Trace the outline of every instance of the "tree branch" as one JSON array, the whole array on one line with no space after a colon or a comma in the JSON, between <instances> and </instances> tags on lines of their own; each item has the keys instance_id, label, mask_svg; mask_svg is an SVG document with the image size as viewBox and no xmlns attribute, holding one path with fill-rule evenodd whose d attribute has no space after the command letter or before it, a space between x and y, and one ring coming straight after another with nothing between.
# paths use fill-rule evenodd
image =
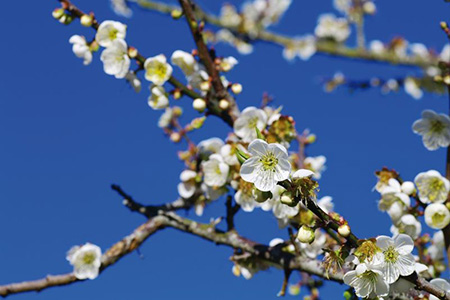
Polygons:
<instances>
[{"instance_id":1,"label":"tree branch","mask_svg":"<svg viewBox=\"0 0 450 300\"><path fill-rule=\"evenodd\" d=\"M413 66L417 67L426 68L430 66L436 66L438 62L437 58L431 57L427 60L416 57L398 57L390 53L376 54L359 47L353 48L324 41L318 41L316 45L317 49L317 53L327 55L345 58L370 61L395 65ZM251 36L247 33L239 31L237 27L230 26L224 23L216 16L202 11L197 5L196 10L197 19L218 27L227 29L236 34L242 36L251 41L261 41L270 43L284 48L295 42L295 39L284 35L264 30L259 31L255 36ZM128 2L136 2L142 8L165 14L169 14L172 10L181 9L160 2L149 0L142 0L132 1L128 0Z\"/></svg>"}]
</instances>

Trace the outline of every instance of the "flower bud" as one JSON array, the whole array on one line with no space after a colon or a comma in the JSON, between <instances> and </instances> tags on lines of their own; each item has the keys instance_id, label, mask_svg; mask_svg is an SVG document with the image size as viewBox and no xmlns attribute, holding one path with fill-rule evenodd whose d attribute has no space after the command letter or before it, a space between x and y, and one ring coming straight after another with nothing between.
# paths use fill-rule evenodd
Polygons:
<instances>
[{"instance_id":1,"label":"flower bud","mask_svg":"<svg viewBox=\"0 0 450 300\"><path fill-rule=\"evenodd\" d=\"M70 15L64 14L59 20L59 22L66 25L70 24L73 20L73 17Z\"/></svg>"},{"instance_id":2,"label":"flower bud","mask_svg":"<svg viewBox=\"0 0 450 300\"><path fill-rule=\"evenodd\" d=\"M177 106L174 106L172 110L172 111L174 115L174 116L178 117L181 116L183 111L181 107Z\"/></svg>"},{"instance_id":3,"label":"flower bud","mask_svg":"<svg viewBox=\"0 0 450 300\"><path fill-rule=\"evenodd\" d=\"M450 222L450 212L446 205L439 203L432 203L427 206L424 212L425 220L426 224L430 227L434 229L442 229L447 226Z\"/></svg>"},{"instance_id":4,"label":"flower bud","mask_svg":"<svg viewBox=\"0 0 450 300\"><path fill-rule=\"evenodd\" d=\"M415 191L415 187L413 182L409 181L406 181L402 183L401 188L402 192L408 195L412 195Z\"/></svg>"},{"instance_id":5,"label":"flower bud","mask_svg":"<svg viewBox=\"0 0 450 300\"><path fill-rule=\"evenodd\" d=\"M209 91L211 86L210 82L208 81L204 81L200 83L200 90L205 91Z\"/></svg>"},{"instance_id":6,"label":"flower bud","mask_svg":"<svg viewBox=\"0 0 450 300\"><path fill-rule=\"evenodd\" d=\"M176 132L172 132L170 135L170 140L175 143L176 143L180 142L181 138L181 137L180 133Z\"/></svg>"},{"instance_id":7,"label":"flower bud","mask_svg":"<svg viewBox=\"0 0 450 300\"><path fill-rule=\"evenodd\" d=\"M65 10L62 8L55 8L57 9L53 10L52 15L55 19L59 19L65 14Z\"/></svg>"},{"instance_id":8,"label":"flower bud","mask_svg":"<svg viewBox=\"0 0 450 300\"><path fill-rule=\"evenodd\" d=\"M176 88L173 92L173 98L176 100L180 99L182 95L181 91L177 89Z\"/></svg>"},{"instance_id":9,"label":"flower bud","mask_svg":"<svg viewBox=\"0 0 450 300\"><path fill-rule=\"evenodd\" d=\"M82 25L86 27L91 27L93 23L93 19L94 20L92 15L85 14L80 17L80 21L81 25Z\"/></svg>"},{"instance_id":10,"label":"flower bud","mask_svg":"<svg viewBox=\"0 0 450 300\"><path fill-rule=\"evenodd\" d=\"M315 237L314 230L311 228L305 225L301 225L303 226L299 229L297 236L297 240L298 240L302 243L306 243L310 244L314 241Z\"/></svg>"},{"instance_id":11,"label":"flower bud","mask_svg":"<svg viewBox=\"0 0 450 300\"><path fill-rule=\"evenodd\" d=\"M136 58L138 54L138 52L136 48L132 47L131 46L128 50L128 56L131 58Z\"/></svg>"},{"instance_id":12,"label":"flower bud","mask_svg":"<svg viewBox=\"0 0 450 300\"><path fill-rule=\"evenodd\" d=\"M316 140L316 135L314 134L309 134L306 138L306 142L309 144L311 144L315 142Z\"/></svg>"},{"instance_id":13,"label":"flower bud","mask_svg":"<svg viewBox=\"0 0 450 300\"><path fill-rule=\"evenodd\" d=\"M201 118L196 118L191 121L191 124L194 129L198 129L202 127L206 119L206 117L199 117Z\"/></svg>"},{"instance_id":14,"label":"flower bud","mask_svg":"<svg viewBox=\"0 0 450 300\"><path fill-rule=\"evenodd\" d=\"M295 206L295 203L293 199L290 195L284 194L283 194L280 199L280 202L286 205L291 206Z\"/></svg>"},{"instance_id":15,"label":"flower bud","mask_svg":"<svg viewBox=\"0 0 450 300\"><path fill-rule=\"evenodd\" d=\"M443 81L446 85L450 85L450 76L448 75L447 75L443 77Z\"/></svg>"},{"instance_id":16,"label":"flower bud","mask_svg":"<svg viewBox=\"0 0 450 300\"><path fill-rule=\"evenodd\" d=\"M376 6L375 5L372 1L368 1L363 4L363 10L365 14L371 15L375 14L376 10Z\"/></svg>"},{"instance_id":17,"label":"flower bud","mask_svg":"<svg viewBox=\"0 0 450 300\"><path fill-rule=\"evenodd\" d=\"M238 83L234 83L233 85L232 83L231 89L234 94L236 94L236 95L241 93L243 88L242 89L242 85Z\"/></svg>"},{"instance_id":18,"label":"flower bud","mask_svg":"<svg viewBox=\"0 0 450 300\"><path fill-rule=\"evenodd\" d=\"M89 45L89 50L92 52L94 52L98 51L100 46L99 46L98 42L94 40L95 41L92 41Z\"/></svg>"},{"instance_id":19,"label":"flower bud","mask_svg":"<svg viewBox=\"0 0 450 300\"><path fill-rule=\"evenodd\" d=\"M344 236L344 238L349 236L351 232L351 230L348 224L343 224L338 227L338 232L343 238Z\"/></svg>"},{"instance_id":20,"label":"flower bud","mask_svg":"<svg viewBox=\"0 0 450 300\"><path fill-rule=\"evenodd\" d=\"M203 112L206 108L206 104L205 100L201 98L198 98L194 100L192 106L193 104L193 108L199 112Z\"/></svg>"},{"instance_id":21,"label":"flower bud","mask_svg":"<svg viewBox=\"0 0 450 300\"><path fill-rule=\"evenodd\" d=\"M293 296L296 296L300 294L300 285L296 284L291 284L293 285L289 285L289 294Z\"/></svg>"},{"instance_id":22,"label":"flower bud","mask_svg":"<svg viewBox=\"0 0 450 300\"><path fill-rule=\"evenodd\" d=\"M227 110L229 107L229 101L225 99L223 99L219 101L219 107L223 110Z\"/></svg>"},{"instance_id":23,"label":"flower bud","mask_svg":"<svg viewBox=\"0 0 450 300\"><path fill-rule=\"evenodd\" d=\"M183 14L183 12L179 10L172 10L171 15L171 16L173 19L177 19L181 18L181 17Z\"/></svg>"}]
</instances>

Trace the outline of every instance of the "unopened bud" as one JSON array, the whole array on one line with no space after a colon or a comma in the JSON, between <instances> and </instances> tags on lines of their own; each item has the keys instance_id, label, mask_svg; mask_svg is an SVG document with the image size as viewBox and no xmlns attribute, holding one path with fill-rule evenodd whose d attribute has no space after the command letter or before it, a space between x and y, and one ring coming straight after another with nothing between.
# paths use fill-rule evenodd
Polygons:
<instances>
[{"instance_id":1,"label":"unopened bud","mask_svg":"<svg viewBox=\"0 0 450 300\"><path fill-rule=\"evenodd\" d=\"M209 91L210 87L211 87L211 83L208 81L204 81L200 83L200 90L205 91Z\"/></svg>"},{"instance_id":2,"label":"unopened bud","mask_svg":"<svg viewBox=\"0 0 450 300\"><path fill-rule=\"evenodd\" d=\"M311 228L305 225L302 225L298 232L297 237L298 240L302 243L306 243L310 244L314 241L315 237L314 230Z\"/></svg>"},{"instance_id":3,"label":"unopened bud","mask_svg":"<svg viewBox=\"0 0 450 300\"><path fill-rule=\"evenodd\" d=\"M219 107L223 110L227 110L229 108L229 104L230 104L228 100L224 99L223 99L219 101Z\"/></svg>"},{"instance_id":4,"label":"unopened bud","mask_svg":"<svg viewBox=\"0 0 450 300\"><path fill-rule=\"evenodd\" d=\"M345 300L350 300L352 297L352 293L348 292L350 291L345 291L343 294Z\"/></svg>"},{"instance_id":5,"label":"unopened bud","mask_svg":"<svg viewBox=\"0 0 450 300\"><path fill-rule=\"evenodd\" d=\"M181 116L183 112L182 108L178 106L174 106L172 110L173 114L177 117Z\"/></svg>"},{"instance_id":6,"label":"unopened bud","mask_svg":"<svg viewBox=\"0 0 450 300\"><path fill-rule=\"evenodd\" d=\"M182 95L181 91L177 89L175 90L174 90L173 94L173 98L176 100L180 99Z\"/></svg>"},{"instance_id":7,"label":"unopened bud","mask_svg":"<svg viewBox=\"0 0 450 300\"><path fill-rule=\"evenodd\" d=\"M205 100L201 98L198 98L193 101L193 108L199 112L203 112L206 108L206 104Z\"/></svg>"},{"instance_id":8,"label":"unopened bud","mask_svg":"<svg viewBox=\"0 0 450 300\"><path fill-rule=\"evenodd\" d=\"M338 233L343 237L348 237L350 235L351 231L351 230L348 224L344 224L338 227Z\"/></svg>"},{"instance_id":9,"label":"unopened bud","mask_svg":"<svg viewBox=\"0 0 450 300\"><path fill-rule=\"evenodd\" d=\"M441 21L440 24L441 28L443 29L447 29L448 27L447 23L445 21Z\"/></svg>"},{"instance_id":10,"label":"unopened bud","mask_svg":"<svg viewBox=\"0 0 450 300\"><path fill-rule=\"evenodd\" d=\"M294 205L295 207L295 204L292 197L289 195L283 194L280 199L281 203L285 204L286 205L290 206Z\"/></svg>"},{"instance_id":11,"label":"unopened bud","mask_svg":"<svg viewBox=\"0 0 450 300\"><path fill-rule=\"evenodd\" d=\"M81 25L82 25L86 27L91 27L93 23L93 19L94 20L92 15L85 14L80 17L80 21Z\"/></svg>"},{"instance_id":12,"label":"unopened bud","mask_svg":"<svg viewBox=\"0 0 450 300\"><path fill-rule=\"evenodd\" d=\"M131 58L136 58L138 54L138 52L136 48L134 47L130 47L128 50L128 56Z\"/></svg>"},{"instance_id":13,"label":"unopened bud","mask_svg":"<svg viewBox=\"0 0 450 300\"><path fill-rule=\"evenodd\" d=\"M70 15L65 14L59 19L60 23L67 25L71 23L73 21L73 17Z\"/></svg>"},{"instance_id":14,"label":"unopened bud","mask_svg":"<svg viewBox=\"0 0 450 300\"><path fill-rule=\"evenodd\" d=\"M300 294L300 285L296 284L292 284L294 285L289 285L289 294L293 296L296 296Z\"/></svg>"},{"instance_id":15,"label":"unopened bud","mask_svg":"<svg viewBox=\"0 0 450 300\"><path fill-rule=\"evenodd\" d=\"M177 132L173 132L172 134L171 132L170 139L171 141L175 143L176 143L180 142L181 138L181 135Z\"/></svg>"},{"instance_id":16,"label":"unopened bud","mask_svg":"<svg viewBox=\"0 0 450 300\"><path fill-rule=\"evenodd\" d=\"M450 210L450 202L447 202L445 205L447 208L448 209Z\"/></svg>"},{"instance_id":17,"label":"unopened bud","mask_svg":"<svg viewBox=\"0 0 450 300\"><path fill-rule=\"evenodd\" d=\"M409 181L406 181L402 183L401 188L402 192L408 195L412 195L415 191L415 187L413 182Z\"/></svg>"},{"instance_id":18,"label":"unopened bud","mask_svg":"<svg viewBox=\"0 0 450 300\"><path fill-rule=\"evenodd\" d=\"M57 9L53 10L52 15L55 19L59 19L65 14L65 10L62 8L55 8Z\"/></svg>"},{"instance_id":19,"label":"unopened bud","mask_svg":"<svg viewBox=\"0 0 450 300\"><path fill-rule=\"evenodd\" d=\"M443 81L445 84L450 85L450 75L446 75L445 77L444 75Z\"/></svg>"},{"instance_id":20,"label":"unopened bud","mask_svg":"<svg viewBox=\"0 0 450 300\"><path fill-rule=\"evenodd\" d=\"M233 85L232 83L231 89L234 94L239 94L241 93L243 88L242 89L242 85L238 83L234 83Z\"/></svg>"},{"instance_id":21,"label":"unopened bud","mask_svg":"<svg viewBox=\"0 0 450 300\"><path fill-rule=\"evenodd\" d=\"M183 12L179 10L172 10L171 15L171 16L173 19L177 19L181 18L181 17L183 14Z\"/></svg>"},{"instance_id":22,"label":"unopened bud","mask_svg":"<svg viewBox=\"0 0 450 300\"><path fill-rule=\"evenodd\" d=\"M89 45L89 49L91 52L95 52L98 51L100 46L99 45L97 41L93 40Z\"/></svg>"},{"instance_id":23,"label":"unopened bud","mask_svg":"<svg viewBox=\"0 0 450 300\"><path fill-rule=\"evenodd\" d=\"M309 134L306 138L306 142L309 144L311 144L315 142L317 138L315 134Z\"/></svg>"},{"instance_id":24,"label":"unopened bud","mask_svg":"<svg viewBox=\"0 0 450 300\"><path fill-rule=\"evenodd\" d=\"M202 127L206 119L206 117L199 117L201 118L196 118L191 121L191 124L194 129L198 129Z\"/></svg>"},{"instance_id":25,"label":"unopened bud","mask_svg":"<svg viewBox=\"0 0 450 300\"><path fill-rule=\"evenodd\" d=\"M371 15L375 14L376 10L376 6L375 5L372 1L368 1L363 4L363 10L365 14Z\"/></svg>"}]
</instances>

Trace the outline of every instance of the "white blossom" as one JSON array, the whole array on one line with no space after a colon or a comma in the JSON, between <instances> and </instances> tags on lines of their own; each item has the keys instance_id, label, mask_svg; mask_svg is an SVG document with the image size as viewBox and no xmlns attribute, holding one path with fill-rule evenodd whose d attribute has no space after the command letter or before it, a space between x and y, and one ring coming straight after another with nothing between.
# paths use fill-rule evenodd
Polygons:
<instances>
[{"instance_id":1,"label":"white blossom","mask_svg":"<svg viewBox=\"0 0 450 300\"><path fill-rule=\"evenodd\" d=\"M409 47L413 56L417 57L421 59L425 60L429 58L430 54L427 48L424 44L418 43L414 43L409 46Z\"/></svg>"},{"instance_id":2,"label":"white blossom","mask_svg":"<svg viewBox=\"0 0 450 300\"><path fill-rule=\"evenodd\" d=\"M223 161L222 157L218 154L212 154L207 161L202 163L204 174L204 181L206 185L213 187L220 187L226 184L229 170L229 166Z\"/></svg>"},{"instance_id":3,"label":"white blossom","mask_svg":"<svg viewBox=\"0 0 450 300\"><path fill-rule=\"evenodd\" d=\"M402 233L409 235L412 239L417 239L419 236L422 230L422 226L420 222L413 215L409 214L406 214L400 217L399 220L395 225L392 225L390 230L393 235L396 235Z\"/></svg>"},{"instance_id":4,"label":"white blossom","mask_svg":"<svg viewBox=\"0 0 450 300\"><path fill-rule=\"evenodd\" d=\"M293 38L295 39L291 44L286 46L283 51L283 57L287 60L293 60L297 56L302 60L306 61L307 60L316 53L316 40L314 36L310 35L305 35L307 36Z\"/></svg>"},{"instance_id":5,"label":"white blossom","mask_svg":"<svg viewBox=\"0 0 450 300\"><path fill-rule=\"evenodd\" d=\"M207 155L213 154L215 153L219 153L224 143L220 138L214 137L202 141L200 142L199 143L197 147L200 154Z\"/></svg>"},{"instance_id":6,"label":"white blossom","mask_svg":"<svg viewBox=\"0 0 450 300\"><path fill-rule=\"evenodd\" d=\"M329 196L325 196L323 197L317 201L318 206L326 213L329 213L333 211L334 209L334 204L332 201L333 198Z\"/></svg>"},{"instance_id":7,"label":"white blossom","mask_svg":"<svg viewBox=\"0 0 450 300\"><path fill-rule=\"evenodd\" d=\"M242 148L242 147L239 143L238 145L224 144L220 149L220 153L226 163L231 166L238 165L239 163L238 158L237 160L236 152L235 148Z\"/></svg>"},{"instance_id":8,"label":"white blossom","mask_svg":"<svg viewBox=\"0 0 450 300\"><path fill-rule=\"evenodd\" d=\"M412 195L415 191L415 186L413 182L409 181L404 181L401 185L401 191L407 195Z\"/></svg>"},{"instance_id":9,"label":"white blossom","mask_svg":"<svg viewBox=\"0 0 450 300\"><path fill-rule=\"evenodd\" d=\"M147 58L144 64L145 72L145 78L150 81L157 85L161 86L169 79L171 75L173 70L171 65L167 63L166 57L162 54L153 57Z\"/></svg>"},{"instance_id":10,"label":"white blossom","mask_svg":"<svg viewBox=\"0 0 450 300\"><path fill-rule=\"evenodd\" d=\"M177 50L172 54L171 59L172 64L173 64L181 68L183 72L186 76L192 75L198 68L198 64L193 55L190 53L184 51L178 50Z\"/></svg>"},{"instance_id":11,"label":"white blossom","mask_svg":"<svg viewBox=\"0 0 450 300\"><path fill-rule=\"evenodd\" d=\"M419 198L421 202L426 203L431 203L429 202L438 203L442 203L446 201L450 188L450 184L449 180L442 176L438 171L434 170L429 171L420 173L415 177L414 181L417 187L419 194Z\"/></svg>"},{"instance_id":12,"label":"white blossom","mask_svg":"<svg viewBox=\"0 0 450 300\"><path fill-rule=\"evenodd\" d=\"M317 25L315 29L315 35L320 38L330 38L335 40L338 42L343 42L347 39L350 34L350 28L348 22L345 18L338 18L331 14L324 14L319 17Z\"/></svg>"},{"instance_id":13,"label":"white blossom","mask_svg":"<svg viewBox=\"0 0 450 300\"><path fill-rule=\"evenodd\" d=\"M243 163L240 170L240 175L245 181L254 183L256 188L262 191L269 191L273 189L277 182L282 181L288 178L290 173L291 167L288 157L287 150L282 145L275 143L268 144L268 143L259 139L255 139L248 147L248 151L252 156Z\"/></svg>"},{"instance_id":14,"label":"white blossom","mask_svg":"<svg viewBox=\"0 0 450 300\"><path fill-rule=\"evenodd\" d=\"M349 12L352 7L352 0L334 0L333 2L334 8L342 13L346 14L350 13Z\"/></svg>"},{"instance_id":15,"label":"white blossom","mask_svg":"<svg viewBox=\"0 0 450 300\"><path fill-rule=\"evenodd\" d=\"M226 3L222 6L220 13L220 17L221 23L228 27L229 26L234 27L232 26L237 26L239 25L241 21L241 17L234 6L230 4Z\"/></svg>"},{"instance_id":16,"label":"white blossom","mask_svg":"<svg viewBox=\"0 0 450 300\"><path fill-rule=\"evenodd\" d=\"M177 188L179 195L183 198L188 199L193 196L196 190L196 183L195 179L197 175L197 173L191 170L185 170L181 172L180 177L180 181L182 181L178 184Z\"/></svg>"},{"instance_id":17,"label":"white blossom","mask_svg":"<svg viewBox=\"0 0 450 300\"><path fill-rule=\"evenodd\" d=\"M125 75L125 78L127 81L129 83L136 93L139 93L141 89L141 82L137 77L135 73L136 72L130 71Z\"/></svg>"},{"instance_id":18,"label":"white blossom","mask_svg":"<svg viewBox=\"0 0 450 300\"><path fill-rule=\"evenodd\" d=\"M382 255L381 268L386 282L390 284L394 282L401 276L407 276L411 274L415 271L415 261L414 257L411 253L414 247L414 243L410 236L403 234L398 234L392 238L385 236L378 236L376 239L377 246L381 249Z\"/></svg>"},{"instance_id":19,"label":"white blossom","mask_svg":"<svg viewBox=\"0 0 450 300\"><path fill-rule=\"evenodd\" d=\"M435 150L441 147L448 147L450 144L450 118L445 114L438 114L431 110L424 110L422 113L422 118L414 122L412 128L415 133L421 135L425 147L429 150Z\"/></svg>"},{"instance_id":20,"label":"white blossom","mask_svg":"<svg viewBox=\"0 0 450 300\"><path fill-rule=\"evenodd\" d=\"M374 40L370 42L369 48L372 53L377 55L381 55L385 53L386 49L384 43L378 40Z\"/></svg>"},{"instance_id":21,"label":"white blossom","mask_svg":"<svg viewBox=\"0 0 450 300\"><path fill-rule=\"evenodd\" d=\"M446 44L441 51L440 56L439 54L439 59L443 61L448 62L450 61L450 44Z\"/></svg>"},{"instance_id":22,"label":"white blossom","mask_svg":"<svg viewBox=\"0 0 450 300\"><path fill-rule=\"evenodd\" d=\"M313 178L317 179L318 180L321 178L322 174L326 169L325 162L326 164L326 157L322 155L314 157L306 157L304 161L305 168L312 170L314 173Z\"/></svg>"},{"instance_id":23,"label":"white blossom","mask_svg":"<svg viewBox=\"0 0 450 300\"><path fill-rule=\"evenodd\" d=\"M99 45L103 47L110 47L115 40L124 40L126 36L126 25L116 21L105 20L100 24L96 34L95 38Z\"/></svg>"},{"instance_id":24,"label":"white blossom","mask_svg":"<svg viewBox=\"0 0 450 300\"><path fill-rule=\"evenodd\" d=\"M127 75L130 67L130 59L127 53L127 45L125 41L120 39L116 39L109 44L109 45L101 54L100 58L103 63L104 72L109 75L114 75L117 79L123 78Z\"/></svg>"},{"instance_id":25,"label":"white blossom","mask_svg":"<svg viewBox=\"0 0 450 300\"><path fill-rule=\"evenodd\" d=\"M243 110L241 114L234 123L234 130L235 134L243 140L243 142L249 143L256 139L257 135L255 127L256 128L261 131L266 127L267 121L267 117L266 113L262 110L255 107L248 107Z\"/></svg>"},{"instance_id":26,"label":"white blossom","mask_svg":"<svg viewBox=\"0 0 450 300\"><path fill-rule=\"evenodd\" d=\"M407 77L404 82L404 86L405 92L417 100L423 97L423 92L420 88L417 82L414 78L410 77Z\"/></svg>"},{"instance_id":27,"label":"white blossom","mask_svg":"<svg viewBox=\"0 0 450 300\"><path fill-rule=\"evenodd\" d=\"M446 280L439 278L435 278L430 281L431 284L436 286L445 291L448 293L450 293L450 283ZM438 300L440 299L435 296L430 294L429 299L430 300Z\"/></svg>"},{"instance_id":28,"label":"white blossom","mask_svg":"<svg viewBox=\"0 0 450 300\"><path fill-rule=\"evenodd\" d=\"M120 16L122 16L128 18L132 16L132 10L128 7L127 2L126 0L110 0L111 7L116 14Z\"/></svg>"},{"instance_id":29,"label":"white blossom","mask_svg":"<svg viewBox=\"0 0 450 300\"><path fill-rule=\"evenodd\" d=\"M234 66L238 64L238 63L237 59L231 56L227 57L225 57L221 59L220 65L223 71L227 72L234 68Z\"/></svg>"},{"instance_id":30,"label":"white blossom","mask_svg":"<svg viewBox=\"0 0 450 300\"><path fill-rule=\"evenodd\" d=\"M255 198L254 190L255 190L252 184L244 181L245 180L241 180L237 191L235 195L235 199L236 203L240 205L243 211L247 212L251 212L253 211L255 207L257 207L259 203L255 201L256 196Z\"/></svg>"},{"instance_id":31,"label":"white blossom","mask_svg":"<svg viewBox=\"0 0 450 300\"><path fill-rule=\"evenodd\" d=\"M363 298L368 298L372 299L378 296L387 296L389 292L389 285L385 282L383 278L383 274L377 265L368 262L357 265L355 270L346 273L343 278L344 283L353 287L357 296Z\"/></svg>"},{"instance_id":32,"label":"white blossom","mask_svg":"<svg viewBox=\"0 0 450 300\"><path fill-rule=\"evenodd\" d=\"M151 108L155 110L163 109L168 107L169 105L169 100L164 88L165 87L155 85L151 85L153 86L150 86L151 95L148 99L148 103Z\"/></svg>"},{"instance_id":33,"label":"white blossom","mask_svg":"<svg viewBox=\"0 0 450 300\"><path fill-rule=\"evenodd\" d=\"M316 259L318 255L324 254L323 253L323 249L326 243L326 236L322 232L320 229L316 229L314 233L315 238L313 242L310 244L303 243L299 243L300 248L303 253L308 257L312 259Z\"/></svg>"},{"instance_id":34,"label":"white blossom","mask_svg":"<svg viewBox=\"0 0 450 300\"><path fill-rule=\"evenodd\" d=\"M172 108L168 107L169 108L166 108L164 112L160 117L158 121L158 127L162 128L166 128L169 127L171 122L174 117L174 111Z\"/></svg>"},{"instance_id":35,"label":"white blossom","mask_svg":"<svg viewBox=\"0 0 450 300\"><path fill-rule=\"evenodd\" d=\"M66 258L74 268L74 274L76 278L80 280L89 279L94 279L98 276L101 263L101 250L98 246L88 243L81 246L75 246L70 249L67 254Z\"/></svg>"},{"instance_id":36,"label":"white blossom","mask_svg":"<svg viewBox=\"0 0 450 300\"><path fill-rule=\"evenodd\" d=\"M89 65L92 61L92 53L89 46L86 41L85 37L77 35L73 35L69 40L69 43L73 44L72 49L73 53L79 58L83 58L83 64L85 65Z\"/></svg>"},{"instance_id":37,"label":"white blossom","mask_svg":"<svg viewBox=\"0 0 450 300\"><path fill-rule=\"evenodd\" d=\"M430 227L436 229L442 229L447 226L450 222L450 213L448 209L445 204L439 203L433 203L428 205L425 209L424 214L426 224Z\"/></svg>"},{"instance_id":38,"label":"white blossom","mask_svg":"<svg viewBox=\"0 0 450 300\"><path fill-rule=\"evenodd\" d=\"M431 241L432 242L431 246L428 247L428 253L433 260L443 260L444 258L444 252L445 244L444 235L443 233L440 229L439 231L435 232Z\"/></svg>"}]
</instances>

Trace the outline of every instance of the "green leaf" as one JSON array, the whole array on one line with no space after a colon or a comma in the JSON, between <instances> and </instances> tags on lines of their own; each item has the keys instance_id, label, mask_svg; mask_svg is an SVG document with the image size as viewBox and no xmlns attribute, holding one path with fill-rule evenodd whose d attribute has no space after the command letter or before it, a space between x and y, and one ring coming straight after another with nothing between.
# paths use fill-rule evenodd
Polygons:
<instances>
[{"instance_id":1,"label":"green leaf","mask_svg":"<svg viewBox=\"0 0 450 300\"><path fill-rule=\"evenodd\" d=\"M241 163L239 164L243 164L249 157L246 153L242 152L240 149L236 148L236 156L238 160Z\"/></svg>"},{"instance_id":2,"label":"green leaf","mask_svg":"<svg viewBox=\"0 0 450 300\"><path fill-rule=\"evenodd\" d=\"M257 134L257 138L265 141L265 139L260 130L255 126L256 134Z\"/></svg>"}]
</instances>

